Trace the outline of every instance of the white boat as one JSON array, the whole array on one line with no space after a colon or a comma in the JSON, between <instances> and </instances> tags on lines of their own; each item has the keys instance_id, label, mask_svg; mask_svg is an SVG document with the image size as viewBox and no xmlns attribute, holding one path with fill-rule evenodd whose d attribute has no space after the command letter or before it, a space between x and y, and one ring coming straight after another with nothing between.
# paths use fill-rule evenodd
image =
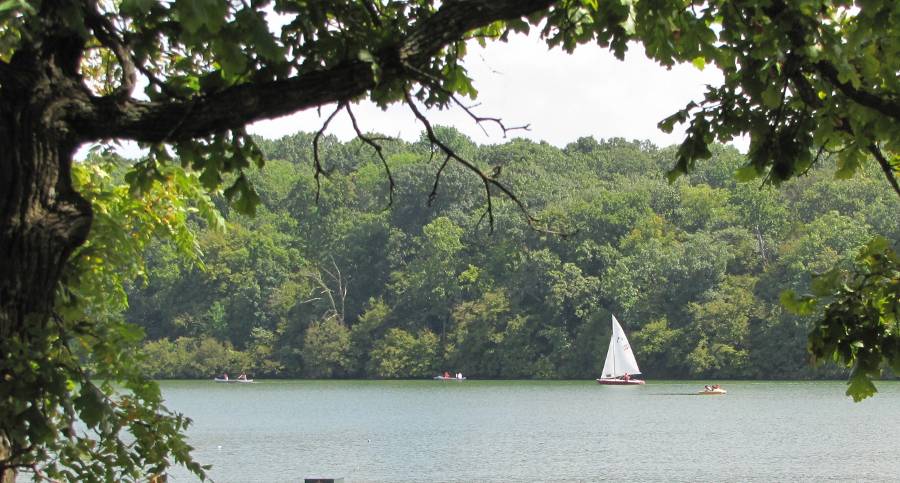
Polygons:
<instances>
[{"instance_id":1,"label":"white boat","mask_svg":"<svg viewBox=\"0 0 900 483\"><path fill-rule=\"evenodd\" d=\"M446 375L438 375L433 378L435 380L447 381L450 380L461 381L466 380L466 377L465 377L461 375L463 374L459 373L455 375L448 374Z\"/></svg>"},{"instance_id":2,"label":"white boat","mask_svg":"<svg viewBox=\"0 0 900 483\"><path fill-rule=\"evenodd\" d=\"M228 378L228 379L216 377L213 381L220 383L252 383L255 381L252 379L234 379Z\"/></svg>"},{"instance_id":3,"label":"white boat","mask_svg":"<svg viewBox=\"0 0 900 483\"><path fill-rule=\"evenodd\" d=\"M723 395L728 394L726 390L720 387L711 387L713 388L705 389L703 390L698 392L699 395Z\"/></svg>"},{"instance_id":4,"label":"white boat","mask_svg":"<svg viewBox=\"0 0 900 483\"><path fill-rule=\"evenodd\" d=\"M641 385L646 384L644 380L636 379L631 376L641 373L636 361L623 329L613 314L612 319L612 333L609 347L603 369L601 377L597 379L598 384L611 385Z\"/></svg>"}]
</instances>

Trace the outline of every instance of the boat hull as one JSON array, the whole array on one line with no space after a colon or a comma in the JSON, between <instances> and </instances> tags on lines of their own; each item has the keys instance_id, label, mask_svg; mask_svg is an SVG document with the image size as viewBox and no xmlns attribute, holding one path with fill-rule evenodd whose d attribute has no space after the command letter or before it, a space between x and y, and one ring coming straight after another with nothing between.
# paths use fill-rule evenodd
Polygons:
<instances>
[{"instance_id":1,"label":"boat hull","mask_svg":"<svg viewBox=\"0 0 900 483\"><path fill-rule=\"evenodd\" d=\"M432 379L436 380L447 381L462 381L466 380L466 377L459 378L453 377L436 376Z\"/></svg>"},{"instance_id":2,"label":"boat hull","mask_svg":"<svg viewBox=\"0 0 900 483\"><path fill-rule=\"evenodd\" d=\"M627 380L621 379L614 379L600 378L595 380L602 385L644 385L646 381L638 379L631 379Z\"/></svg>"},{"instance_id":3,"label":"boat hull","mask_svg":"<svg viewBox=\"0 0 900 483\"><path fill-rule=\"evenodd\" d=\"M727 394L727 391L723 389L716 389L718 390L704 391L700 391L699 390L698 395L723 395Z\"/></svg>"},{"instance_id":4,"label":"boat hull","mask_svg":"<svg viewBox=\"0 0 900 483\"><path fill-rule=\"evenodd\" d=\"M244 380L238 379L229 379L215 378L214 381L218 383L252 383L255 381L252 379L248 379Z\"/></svg>"}]
</instances>

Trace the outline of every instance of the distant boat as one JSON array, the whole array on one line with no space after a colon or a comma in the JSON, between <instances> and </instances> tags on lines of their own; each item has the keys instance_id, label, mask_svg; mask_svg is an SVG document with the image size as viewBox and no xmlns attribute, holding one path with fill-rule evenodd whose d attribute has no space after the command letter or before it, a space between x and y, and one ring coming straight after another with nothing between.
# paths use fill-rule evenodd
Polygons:
<instances>
[{"instance_id":1,"label":"distant boat","mask_svg":"<svg viewBox=\"0 0 900 483\"><path fill-rule=\"evenodd\" d=\"M723 395L727 394L727 391L717 385L711 387L707 386L704 390L698 392L699 395Z\"/></svg>"},{"instance_id":2,"label":"distant boat","mask_svg":"<svg viewBox=\"0 0 900 483\"><path fill-rule=\"evenodd\" d=\"M457 375L456 376L445 373L447 375L438 375L433 378L435 380L440 380L444 381L448 380L461 381L466 380L466 377L462 376L461 373Z\"/></svg>"},{"instance_id":3,"label":"distant boat","mask_svg":"<svg viewBox=\"0 0 900 483\"><path fill-rule=\"evenodd\" d=\"M612 317L612 334L607 355L601 377L596 380L599 384L610 385L641 385L646 384L644 380L636 379L632 378L633 375L640 374L640 370L637 364L633 353L626 337L624 331L614 315Z\"/></svg>"},{"instance_id":4,"label":"distant boat","mask_svg":"<svg viewBox=\"0 0 900 483\"><path fill-rule=\"evenodd\" d=\"M220 383L252 383L255 381L252 379L235 379L227 378L229 379L216 377L213 381Z\"/></svg>"}]
</instances>

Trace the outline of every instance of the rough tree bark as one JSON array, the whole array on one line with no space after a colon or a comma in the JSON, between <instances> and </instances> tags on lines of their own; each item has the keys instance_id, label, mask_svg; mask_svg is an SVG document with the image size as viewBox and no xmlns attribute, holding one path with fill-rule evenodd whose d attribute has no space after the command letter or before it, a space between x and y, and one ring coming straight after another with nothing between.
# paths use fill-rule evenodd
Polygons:
<instances>
[{"instance_id":1,"label":"rough tree bark","mask_svg":"<svg viewBox=\"0 0 900 483\"><path fill-rule=\"evenodd\" d=\"M73 251L85 241L89 232L92 217L90 204L73 189L70 173L72 158L80 142L65 119L73 98L72 89L83 91L77 72L84 43L76 36L66 35L66 30L54 30L34 49L21 49L3 69L0 78L0 200L0 339L16 338L28 345L28 341L39 336L52 310L54 295L63 267ZM0 454L8 455L19 449L9 447L9 441L0 427ZM0 481L12 481L16 477L13 470L0 470ZM0 374L2 381L17 374Z\"/></svg>"}]
</instances>

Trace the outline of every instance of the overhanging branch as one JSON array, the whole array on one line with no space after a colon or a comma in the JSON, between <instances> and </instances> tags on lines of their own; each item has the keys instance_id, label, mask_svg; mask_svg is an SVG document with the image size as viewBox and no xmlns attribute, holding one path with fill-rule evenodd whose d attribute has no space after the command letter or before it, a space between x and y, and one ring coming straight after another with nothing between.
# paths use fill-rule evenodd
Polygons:
<instances>
[{"instance_id":1,"label":"overhanging branch","mask_svg":"<svg viewBox=\"0 0 900 483\"><path fill-rule=\"evenodd\" d=\"M834 66L825 61L821 61L815 64L816 70L828 81L839 89L846 96L859 104L877 111L882 114L892 118L896 121L900 121L900 103L895 99L884 98L866 91L855 88L852 84L840 81L837 70Z\"/></svg>"},{"instance_id":2,"label":"overhanging branch","mask_svg":"<svg viewBox=\"0 0 900 483\"><path fill-rule=\"evenodd\" d=\"M197 96L189 100L172 99L156 102L143 102L131 99L123 104L102 98L92 98L84 110L72 113L71 123L77 127L82 141L115 138L128 139L149 143L172 142L205 136L213 133L238 127L263 119L269 119L336 102L344 102L364 95L377 85L370 63L352 59L329 69L310 72L286 79L266 82L241 84L215 93ZM383 76L380 83L413 78L407 67L419 68L428 65L431 59L447 45L464 37L467 32L499 20L518 18L549 7L554 0L459 0L444 3L434 15L421 21L406 38L401 39L393 46L382 50L378 60ZM170 127L179 123L179 128L173 131Z\"/></svg>"}]
</instances>

